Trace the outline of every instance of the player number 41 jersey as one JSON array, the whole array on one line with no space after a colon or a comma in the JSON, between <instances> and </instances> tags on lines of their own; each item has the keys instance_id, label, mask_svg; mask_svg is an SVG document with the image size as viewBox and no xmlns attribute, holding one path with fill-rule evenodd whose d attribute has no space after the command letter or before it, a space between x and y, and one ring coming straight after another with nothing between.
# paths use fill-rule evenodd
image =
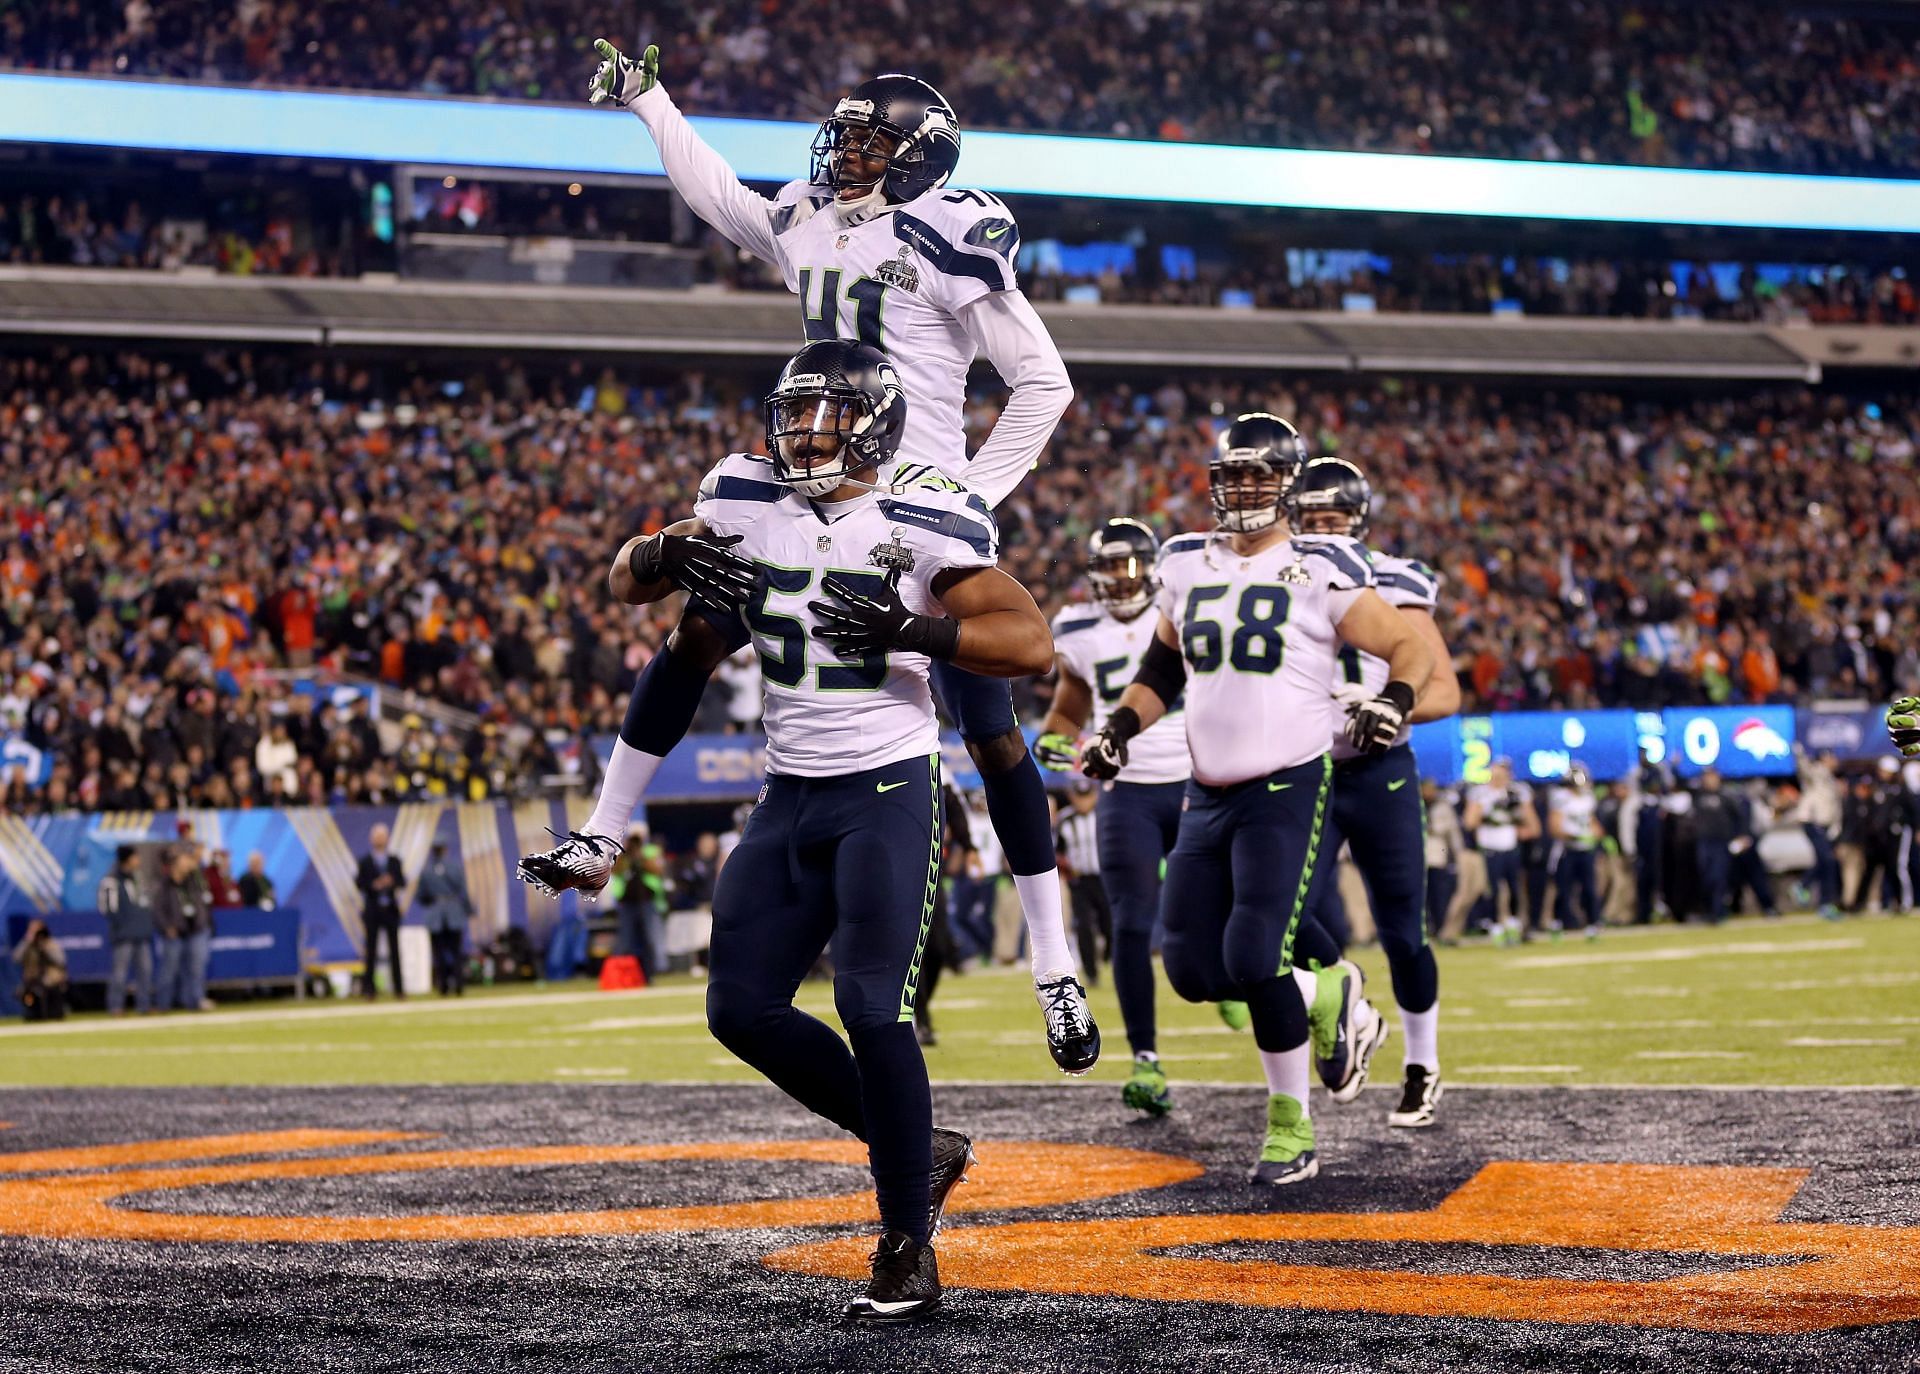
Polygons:
<instances>
[{"instance_id":1,"label":"player number 41 jersey","mask_svg":"<svg viewBox=\"0 0 1920 1374\"><path fill-rule=\"evenodd\" d=\"M1363 547L1361 551L1375 575L1376 590L1390 605L1432 613L1437 604L1439 577L1429 566L1416 560L1394 557ZM1369 699L1377 695L1390 679L1388 662L1347 644L1339 648L1339 666L1333 681L1340 703L1336 716L1332 750L1337 761L1353 758L1359 754L1345 738L1345 705L1353 699ZM1396 746L1409 743L1411 727L1404 724L1395 741ZM1450 664L1438 664L1436 671L1451 672Z\"/></svg>"},{"instance_id":2,"label":"player number 41 jersey","mask_svg":"<svg viewBox=\"0 0 1920 1374\"><path fill-rule=\"evenodd\" d=\"M782 775L832 776L861 772L939 750L939 738L925 655L897 652L846 660L810 633L818 623L807 603L828 599L821 585L827 573L874 591L895 571L902 601L915 614L942 614L932 583L945 570L994 567L998 554L997 528L983 500L937 474L833 505L809 501L772 479L770 463L759 456L735 454L718 464L702 483L694 512L717 534L743 536L735 551L756 564L762 574L754 596L742 613L762 665L769 772Z\"/></svg>"},{"instance_id":3,"label":"player number 41 jersey","mask_svg":"<svg viewBox=\"0 0 1920 1374\"><path fill-rule=\"evenodd\" d=\"M1339 643L1335 628L1360 594L1376 583L1360 543L1344 537L1288 538L1244 557L1234 551L1226 534L1184 535L1165 544L1158 565L1158 606L1179 633L1188 672L1184 698L1194 777L1208 785L1226 785L1270 774L1326 754L1336 715L1328 684L1333 680Z\"/></svg>"},{"instance_id":4,"label":"player number 41 jersey","mask_svg":"<svg viewBox=\"0 0 1920 1374\"><path fill-rule=\"evenodd\" d=\"M1067 668L1090 686L1093 702L1092 731L1103 728L1125 689L1132 682L1147 647L1156 632L1158 616L1146 612L1124 622L1098 606L1074 606L1062 612L1053 623L1055 650ZM1129 742L1129 762L1118 775L1119 782L1148 784L1184 781L1192 772L1186 739L1183 701L1176 702L1162 718Z\"/></svg>"}]
</instances>

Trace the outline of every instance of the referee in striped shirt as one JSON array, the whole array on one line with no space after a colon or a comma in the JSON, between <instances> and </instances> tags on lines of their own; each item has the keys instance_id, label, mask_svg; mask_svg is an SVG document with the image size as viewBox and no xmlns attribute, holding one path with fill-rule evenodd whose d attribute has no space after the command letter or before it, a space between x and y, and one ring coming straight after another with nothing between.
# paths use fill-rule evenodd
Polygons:
<instances>
[{"instance_id":1,"label":"referee in striped shirt","mask_svg":"<svg viewBox=\"0 0 1920 1374\"><path fill-rule=\"evenodd\" d=\"M1076 778L1070 786L1070 806L1062 812L1056 826L1056 851L1062 873L1067 880L1083 975L1089 987L1097 985L1103 959L1102 950L1110 946L1112 934L1112 912L1100 876L1095 809L1098 798L1097 785L1088 778Z\"/></svg>"}]
</instances>

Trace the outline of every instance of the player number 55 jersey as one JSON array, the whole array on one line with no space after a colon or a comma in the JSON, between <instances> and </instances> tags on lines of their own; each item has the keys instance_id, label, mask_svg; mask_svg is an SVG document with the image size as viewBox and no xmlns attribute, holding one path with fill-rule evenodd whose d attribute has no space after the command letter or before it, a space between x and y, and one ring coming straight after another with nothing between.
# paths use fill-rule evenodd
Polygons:
<instances>
[{"instance_id":1,"label":"player number 55 jersey","mask_svg":"<svg viewBox=\"0 0 1920 1374\"><path fill-rule=\"evenodd\" d=\"M934 484L871 492L839 505L808 501L772 479L767 459L737 453L719 463L703 482L694 511L717 534L743 536L735 551L755 563L761 574L754 596L742 613L762 665L769 772L782 775L831 776L860 772L938 751L939 738L925 655L897 651L848 661L811 635L818 622L807 603L829 600L821 584L829 572L871 593L896 572L901 599L915 614L942 614L932 583L947 569L992 567L997 561L997 530L983 500L936 476Z\"/></svg>"},{"instance_id":2,"label":"player number 55 jersey","mask_svg":"<svg viewBox=\"0 0 1920 1374\"><path fill-rule=\"evenodd\" d=\"M1103 728L1128 684L1133 680L1146 649L1155 633L1159 617L1146 612L1124 622L1099 606L1074 606L1060 613L1053 625L1056 652L1069 670L1089 685L1093 700L1092 731ZM1129 742L1129 763L1121 770L1117 781L1144 784L1184 781L1193 772L1185 738L1184 699L1172 705L1165 716Z\"/></svg>"},{"instance_id":3,"label":"player number 55 jersey","mask_svg":"<svg viewBox=\"0 0 1920 1374\"><path fill-rule=\"evenodd\" d=\"M1282 540L1249 556L1235 553L1225 534L1195 534L1172 539L1163 548L1158 567L1158 606L1179 634L1188 671L1184 700L1194 777L1209 785L1229 785L1295 766L1327 753L1336 710L1328 689L1336 668L1337 626L1360 593L1376 584L1358 541L1333 537Z\"/></svg>"}]
</instances>

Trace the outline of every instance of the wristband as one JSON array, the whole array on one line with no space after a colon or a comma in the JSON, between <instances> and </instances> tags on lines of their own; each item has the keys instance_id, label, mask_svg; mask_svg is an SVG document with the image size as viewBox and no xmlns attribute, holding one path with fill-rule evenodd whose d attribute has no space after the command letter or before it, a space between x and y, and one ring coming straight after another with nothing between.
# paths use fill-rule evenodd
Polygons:
<instances>
[{"instance_id":1,"label":"wristband","mask_svg":"<svg viewBox=\"0 0 1920 1374\"><path fill-rule=\"evenodd\" d=\"M1128 740L1139 734L1143 728L1137 713L1132 707L1118 706L1110 714L1103 732L1116 740L1123 741Z\"/></svg>"},{"instance_id":2,"label":"wristband","mask_svg":"<svg viewBox=\"0 0 1920 1374\"><path fill-rule=\"evenodd\" d=\"M1404 681L1389 681L1381 690L1379 696L1388 700L1399 710L1403 720L1411 714L1414 708L1416 697L1414 689Z\"/></svg>"},{"instance_id":3,"label":"wristband","mask_svg":"<svg viewBox=\"0 0 1920 1374\"><path fill-rule=\"evenodd\" d=\"M960 622L949 618L918 615L910 618L901 627L896 638L897 646L902 650L923 654L933 659L951 660L959 650Z\"/></svg>"},{"instance_id":4,"label":"wristband","mask_svg":"<svg viewBox=\"0 0 1920 1374\"><path fill-rule=\"evenodd\" d=\"M663 535L655 534L635 545L629 555L629 570L641 585L649 585L660 580L663 575Z\"/></svg>"}]
</instances>

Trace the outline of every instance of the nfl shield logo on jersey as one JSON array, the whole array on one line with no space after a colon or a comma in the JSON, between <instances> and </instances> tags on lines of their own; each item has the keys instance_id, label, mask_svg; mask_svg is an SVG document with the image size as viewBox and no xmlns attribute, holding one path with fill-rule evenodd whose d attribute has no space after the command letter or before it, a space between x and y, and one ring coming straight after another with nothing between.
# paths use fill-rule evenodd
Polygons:
<instances>
[{"instance_id":1,"label":"nfl shield logo on jersey","mask_svg":"<svg viewBox=\"0 0 1920 1374\"><path fill-rule=\"evenodd\" d=\"M818 552L825 553L830 552L832 545L832 539L830 535L822 534L817 537L816 542L816 548Z\"/></svg>"}]
</instances>

